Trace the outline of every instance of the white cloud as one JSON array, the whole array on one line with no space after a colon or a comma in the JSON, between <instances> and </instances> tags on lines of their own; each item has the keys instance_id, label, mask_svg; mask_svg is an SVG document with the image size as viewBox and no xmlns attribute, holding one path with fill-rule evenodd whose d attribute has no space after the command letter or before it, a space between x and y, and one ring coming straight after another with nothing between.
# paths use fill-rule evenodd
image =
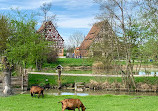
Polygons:
<instances>
[{"instance_id":1,"label":"white cloud","mask_svg":"<svg viewBox=\"0 0 158 111\"><path fill-rule=\"evenodd\" d=\"M66 0L65 4L63 5L68 9L74 9L85 8L89 7L93 5L93 0Z\"/></svg>"},{"instance_id":2,"label":"white cloud","mask_svg":"<svg viewBox=\"0 0 158 111\"><path fill-rule=\"evenodd\" d=\"M58 26L64 28L90 28L91 27L91 23L92 24L97 21L93 18L95 17L89 17L79 18L75 18L63 15L59 15L58 18L59 22L58 20Z\"/></svg>"},{"instance_id":3,"label":"white cloud","mask_svg":"<svg viewBox=\"0 0 158 111\"><path fill-rule=\"evenodd\" d=\"M5 0L1 0L2 2L0 5L0 10L9 10L11 8L17 8L25 10L32 9L36 9L40 7L43 3L48 3L53 1L51 0L23 0L19 2L19 1Z\"/></svg>"},{"instance_id":4,"label":"white cloud","mask_svg":"<svg viewBox=\"0 0 158 111\"><path fill-rule=\"evenodd\" d=\"M0 0L1 4L0 5L0 10L9 10L11 8L27 9L36 9L40 7L43 3L48 3L52 2L53 5L58 5L59 7L59 5L64 7L68 9L78 8L92 6L93 4L93 0L81 0L83 1L79 0L23 0L19 1L7 0Z\"/></svg>"}]
</instances>

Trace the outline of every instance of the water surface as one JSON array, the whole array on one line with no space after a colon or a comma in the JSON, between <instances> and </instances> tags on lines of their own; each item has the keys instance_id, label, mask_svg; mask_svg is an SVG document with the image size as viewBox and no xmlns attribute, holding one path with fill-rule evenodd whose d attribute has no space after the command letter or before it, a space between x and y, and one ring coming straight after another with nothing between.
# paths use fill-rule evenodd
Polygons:
<instances>
[{"instance_id":1,"label":"water surface","mask_svg":"<svg viewBox=\"0 0 158 111\"><path fill-rule=\"evenodd\" d=\"M134 92L120 91L112 91L98 90L89 90L81 92L79 92L72 90L65 90L67 89L63 90L59 90L51 89L50 90L46 90L45 89L44 94L51 95L59 96L60 95L76 95L81 96L96 95L108 95L106 94L115 95L129 95L144 96L158 96L158 93L156 92ZM23 92L26 94L30 93L29 92L28 90L27 92Z\"/></svg>"}]
</instances>

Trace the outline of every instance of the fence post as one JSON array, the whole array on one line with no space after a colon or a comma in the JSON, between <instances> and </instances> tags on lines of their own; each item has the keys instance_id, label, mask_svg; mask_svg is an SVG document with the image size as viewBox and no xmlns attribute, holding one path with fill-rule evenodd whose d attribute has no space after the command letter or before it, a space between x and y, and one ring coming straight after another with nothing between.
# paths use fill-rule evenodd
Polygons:
<instances>
[{"instance_id":1,"label":"fence post","mask_svg":"<svg viewBox=\"0 0 158 111\"><path fill-rule=\"evenodd\" d=\"M63 67L60 65L59 64L56 68L58 73L58 89L62 88L61 87L61 72Z\"/></svg>"},{"instance_id":2,"label":"fence post","mask_svg":"<svg viewBox=\"0 0 158 111\"><path fill-rule=\"evenodd\" d=\"M4 77L3 81L4 79L3 84L4 90L3 91L4 95L11 95L12 94L11 85L11 73L10 69L11 69L9 62L7 61L7 57L3 56L2 59L3 71Z\"/></svg>"},{"instance_id":3,"label":"fence post","mask_svg":"<svg viewBox=\"0 0 158 111\"><path fill-rule=\"evenodd\" d=\"M24 91L24 76L25 70L24 68L23 73L21 73L22 75L21 88L22 91Z\"/></svg>"}]
</instances>

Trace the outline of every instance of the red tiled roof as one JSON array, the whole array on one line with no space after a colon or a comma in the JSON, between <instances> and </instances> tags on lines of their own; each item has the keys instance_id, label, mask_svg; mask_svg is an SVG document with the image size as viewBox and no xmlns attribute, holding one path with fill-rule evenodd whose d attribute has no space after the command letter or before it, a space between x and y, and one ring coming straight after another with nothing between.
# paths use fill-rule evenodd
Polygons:
<instances>
[{"instance_id":1,"label":"red tiled roof","mask_svg":"<svg viewBox=\"0 0 158 111\"><path fill-rule=\"evenodd\" d=\"M85 38L83 42L81 44L79 48L81 49L79 50L85 50L89 48L95 38L99 33L101 29L102 22L100 22L93 25L93 26L86 37Z\"/></svg>"},{"instance_id":2,"label":"red tiled roof","mask_svg":"<svg viewBox=\"0 0 158 111\"><path fill-rule=\"evenodd\" d=\"M47 22L44 22L41 26L37 31L38 32L40 32L44 30L46 26L46 25L51 24L53 23L50 21Z\"/></svg>"},{"instance_id":3,"label":"red tiled roof","mask_svg":"<svg viewBox=\"0 0 158 111\"><path fill-rule=\"evenodd\" d=\"M91 46L93 42L100 32L104 26L110 27L108 26L110 26L108 22L109 21L101 21L103 22L99 22L93 25L87 36L86 36L84 40L81 44L79 48L81 56L82 55L83 56L87 56L88 54L89 47Z\"/></svg>"}]
</instances>

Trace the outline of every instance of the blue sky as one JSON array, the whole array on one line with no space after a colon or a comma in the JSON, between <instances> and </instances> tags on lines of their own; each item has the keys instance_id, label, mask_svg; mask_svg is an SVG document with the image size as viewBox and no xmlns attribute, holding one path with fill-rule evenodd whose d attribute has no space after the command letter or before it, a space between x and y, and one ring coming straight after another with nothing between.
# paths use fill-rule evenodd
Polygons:
<instances>
[{"instance_id":1,"label":"blue sky","mask_svg":"<svg viewBox=\"0 0 158 111\"><path fill-rule=\"evenodd\" d=\"M40 6L44 3L52 3L52 7L48 14L56 14L58 28L57 29L65 41L66 42L69 36L75 32L78 31L82 32L85 36L87 35L89 31L92 26L92 24L96 22L95 16L99 13L99 8L98 4L94 3L93 0L0 0L0 13L4 13L10 11L10 8L17 8L24 11L26 10L31 13L33 11L38 12L36 11L40 11ZM41 18L40 16L38 20L38 25L37 27L39 28L43 20L42 16Z\"/></svg>"}]
</instances>

